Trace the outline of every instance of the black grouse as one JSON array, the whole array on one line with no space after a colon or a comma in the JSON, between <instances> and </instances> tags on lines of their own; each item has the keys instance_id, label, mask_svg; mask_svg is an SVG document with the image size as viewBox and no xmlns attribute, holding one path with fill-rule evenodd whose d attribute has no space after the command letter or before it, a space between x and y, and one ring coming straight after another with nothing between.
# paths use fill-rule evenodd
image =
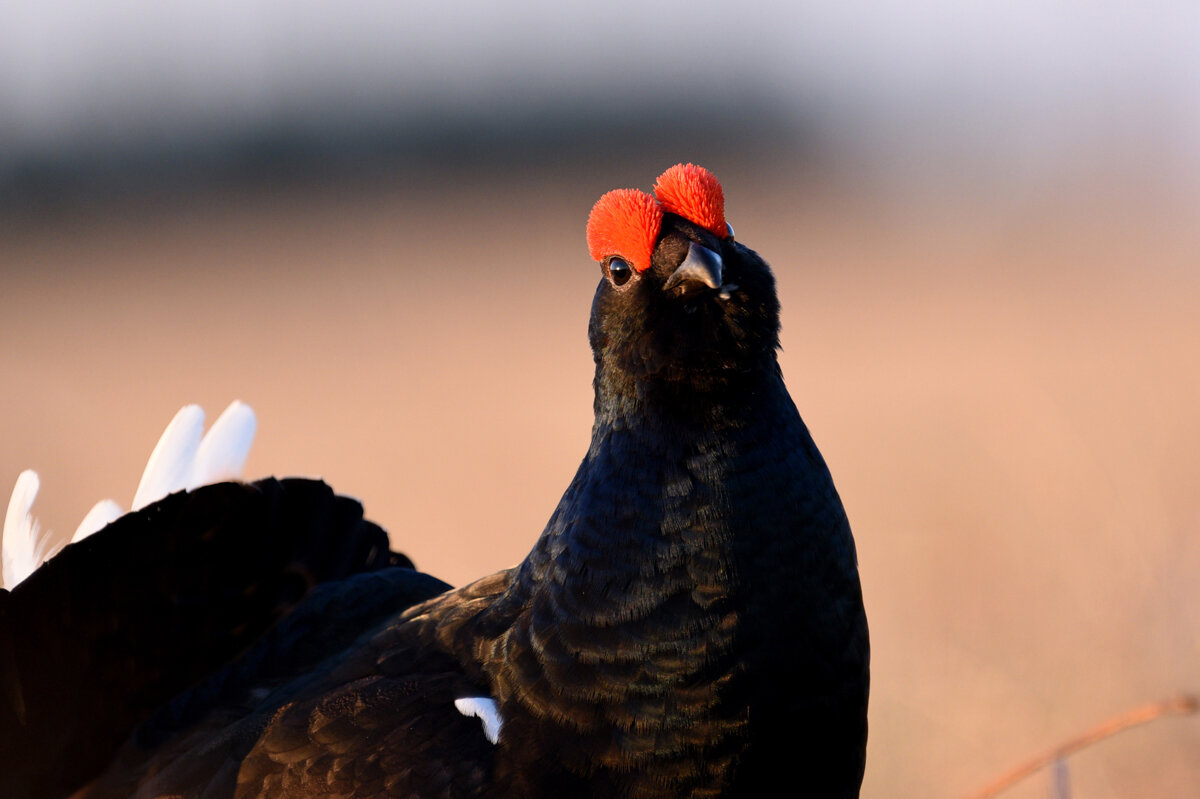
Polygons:
<instances>
[{"instance_id":1,"label":"black grouse","mask_svg":"<svg viewBox=\"0 0 1200 799\"><path fill-rule=\"evenodd\" d=\"M170 496L67 548L10 592L0 590L0 795L15 797L670 797L858 797L865 757L869 646L853 538L829 472L787 392L777 361L779 310L772 273L759 256L735 240L725 220L722 188L709 171L687 163L660 175L653 194L621 189L602 196L588 218L588 245L602 272L588 328L596 366L593 434L582 463L528 557L518 566L452 590L388 552L384 532L362 518L361 507L317 482L294 480L220 484Z\"/></svg>"}]
</instances>

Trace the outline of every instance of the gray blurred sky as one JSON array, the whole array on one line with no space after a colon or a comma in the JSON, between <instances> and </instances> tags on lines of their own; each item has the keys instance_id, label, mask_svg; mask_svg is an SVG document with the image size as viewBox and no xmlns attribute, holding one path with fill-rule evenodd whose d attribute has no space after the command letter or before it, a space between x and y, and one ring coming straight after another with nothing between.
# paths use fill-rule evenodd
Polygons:
<instances>
[{"instance_id":1,"label":"gray blurred sky","mask_svg":"<svg viewBox=\"0 0 1200 799\"><path fill-rule=\"evenodd\" d=\"M937 147L1031 167L1093 149L1142 149L1165 174L1200 175L1200 3L1039 0L778 3L610 2L584 7L556 2L475 3L222 0L188 3L141 0L8 0L0 5L0 171L28 159L242 137L266 129L311 129L339 136L339 130L416 121L486 127L488 121L584 109L604 119L672 95L719 113L732 97L748 95L799 126L816 126L833 139L884 159Z\"/></svg>"}]
</instances>

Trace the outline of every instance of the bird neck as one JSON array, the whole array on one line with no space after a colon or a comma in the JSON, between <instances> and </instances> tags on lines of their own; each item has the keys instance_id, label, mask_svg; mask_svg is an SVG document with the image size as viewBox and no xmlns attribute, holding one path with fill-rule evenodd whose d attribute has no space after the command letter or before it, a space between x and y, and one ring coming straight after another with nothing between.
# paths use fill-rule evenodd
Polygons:
<instances>
[{"instance_id":1,"label":"bird neck","mask_svg":"<svg viewBox=\"0 0 1200 799\"><path fill-rule=\"evenodd\" d=\"M594 382L595 391L592 448L605 443L610 429L643 430L651 436L672 432L701 437L718 437L744 417L756 418L755 409L762 405L791 404L780 371L774 349L766 350L748 367L732 368L719 361L703 366L665 366L651 373L630 369L617 357L606 353L598 357Z\"/></svg>"},{"instance_id":2,"label":"bird neck","mask_svg":"<svg viewBox=\"0 0 1200 799\"><path fill-rule=\"evenodd\" d=\"M599 623L608 624L603 607L618 615L628 615L631 599L627 591L647 591L662 603L671 600L673 591L690 591L699 583L729 581L724 560L736 537L743 544L761 532L740 511L762 488L749 478L780 444L802 451L809 436L785 388L776 363L770 367L697 382L643 380L622 393L598 391L596 416L589 451L523 569L541 591L587 593ZM787 492L802 489L798 481L769 487L772 505L788 501ZM582 571L575 567L585 560L603 566ZM636 605L650 609L650 595L638 597ZM796 470L809 465L788 459Z\"/></svg>"}]
</instances>

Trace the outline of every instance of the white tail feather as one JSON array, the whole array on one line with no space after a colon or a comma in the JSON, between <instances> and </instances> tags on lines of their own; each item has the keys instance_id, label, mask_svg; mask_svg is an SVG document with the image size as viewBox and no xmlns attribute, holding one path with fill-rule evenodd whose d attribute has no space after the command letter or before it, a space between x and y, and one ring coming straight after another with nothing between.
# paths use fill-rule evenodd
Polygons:
<instances>
[{"instance_id":1,"label":"white tail feather","mask_svg":"<svg viewBox=\"0 0 1200 799\"><path fill-rule=\"evenodd\" d=\"M42 531L32 515L32 508L40 487L38 476L33 470L25 470L18 476L6 513L0 545L0 570L3 586L12 589L23 580L64 545L66 541L57 541L49 530Z\"/></svg>"},{"instance_id":2,"label":"white tail feather","mask_svg":"<svg viewBox=\"0 0 1200 799\"><path fill-rule=\"evenodd\" d=\"M174 492L185 489L190 481L191 473L203 432L204 413L198 405L187 405L178 412L169 424L153 450L134 497L131 510L135 511Z\"/></svg>"},{"instance_id":3,"label":"white tail feather","mask_svg":"<svg viewBox=\"0 0 1200 799\"><path fill-rule=\"evenodd\" d=\"M196 454L191 475L186 487L190 490L203 485L240 478L256 432L256 417L250 406L236 400L231 403L214 423L203 439Z\"/></svg>"},{"instance_id":4,"label":"white tail feather","mask_svg":"<svg viewBox=\"0 0 1200 799\"><path fill-rule=\"evenodd\" d=\"M138 510L176 491L193 489L210 483L240 478L258 426L253 410L244 403L235 400L226 408L207 433L203 435L204 412L196 404L183 407L170 422L154 448L140 481L131 510ZM17 479L0 534L0 587L13 588L69 542L65 538L41 529L32 515L32 508L40 487L36 472L25 470ZM71 542L80 541L123 515L124 511L110 498L93 505L74 533Z\"/></svg>"},{"instance_id":5,"label":"white tail feather","mask_svg":"<svg viewBox=\"0 0 1200 799\"><path fill-rule=\"evenodd\" d=\"M123 510L118 503L110 499L105 499L95 504L85 516L77 528L71 540L72 543L80 541L101 529L124 514Z\"/></svg>"}]
</instances>

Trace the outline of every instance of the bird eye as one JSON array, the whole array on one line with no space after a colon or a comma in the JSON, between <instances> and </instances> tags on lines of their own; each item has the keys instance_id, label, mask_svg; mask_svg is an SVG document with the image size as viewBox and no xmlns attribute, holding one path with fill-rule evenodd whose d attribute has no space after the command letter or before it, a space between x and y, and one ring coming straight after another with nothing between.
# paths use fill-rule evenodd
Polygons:
<instances>
[{"instance_id":1,"label":"bird eye","mask_svg":"<svg viewBox=\"0 0 1200 799\"><path fill-rule=\"evenodd\" d=\"M631 276L633 271L627 261L619 257L613 257L608 264L608 269L609 277L614 286L621 286L628 282Z\"/></svg>"}]
</instances>

